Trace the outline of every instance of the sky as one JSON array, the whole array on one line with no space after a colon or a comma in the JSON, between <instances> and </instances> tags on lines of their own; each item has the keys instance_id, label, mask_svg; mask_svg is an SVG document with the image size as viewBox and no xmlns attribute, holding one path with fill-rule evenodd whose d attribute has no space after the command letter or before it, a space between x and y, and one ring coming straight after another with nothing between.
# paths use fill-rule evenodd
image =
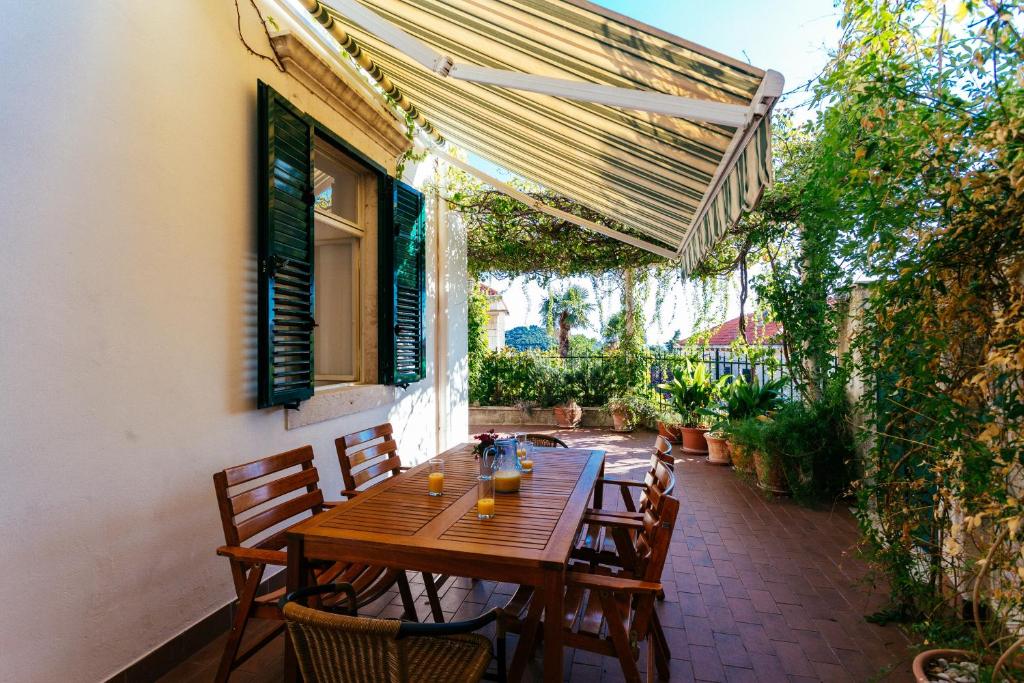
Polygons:
<instances>
[{"instance_id":1,"label":"sky","mask_svg":"<svg viewBox=\"0 0 1024 683\"><path fill-rule=\"evenodd\" d=\"M718 0L595 0L598 4L763 69L773 68L785 76L787 94L780 106L793 108L800 119L808 115L805 94L793 91L814 78L827 63L827 50L835 45L839 36L839 11L830 0ZM698 319L693 308L694 294L691 289L677 286L666 296L659 316L655 316L653 295L646 305L647 321L657 319L648 326L648 342L657 344L667 340L679 329L685 337L693 332ZM533 324L543 325L539 311L546 292L539 287L519 281L491 281L488 285L506 293L504 298L510 312L507 328ZM738 315L738 296L731 290L716 307L721 321ZM617 297L612 297L601 307L605 319L619 308ZM592 329L581 332L599 337L601 322L595 313ZM588 280L573 281L592 291Z\"/></svg>"}]
</instances>

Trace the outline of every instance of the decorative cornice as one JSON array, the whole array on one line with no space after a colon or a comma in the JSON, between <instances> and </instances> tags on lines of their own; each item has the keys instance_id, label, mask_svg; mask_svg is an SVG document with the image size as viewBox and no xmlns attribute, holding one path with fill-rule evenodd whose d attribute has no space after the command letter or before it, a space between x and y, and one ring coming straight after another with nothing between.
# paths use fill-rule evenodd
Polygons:
<instances>
[{"instance_id":1,"label":"decorative cornice","mask_svg":"<svg viewBox=\"0 0 1024 683\"><path fill-rule=\"evenodd\" d=\"M292 33L282 32L270 37L274 50L285 67L286 71L344 117L355 122L360 128L383 147L392 157L397 158L411 148L412 142L406 135L405 126L365 84L358 82L356 74L340 74Z\"/></svg>"}]
</instances>

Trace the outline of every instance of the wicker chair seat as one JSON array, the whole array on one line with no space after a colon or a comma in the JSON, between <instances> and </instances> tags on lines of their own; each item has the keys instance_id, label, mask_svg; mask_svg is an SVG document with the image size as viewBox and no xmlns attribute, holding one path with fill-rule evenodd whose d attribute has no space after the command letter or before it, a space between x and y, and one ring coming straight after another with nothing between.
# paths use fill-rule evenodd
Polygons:
<instances>
[{"instance_id":1,"label":"wicker chair seat","mask_svg":"<svg viewBox=\"0 0 1024 683\"><path fill-rule=\"evenodd\" d=\"M283 612L305 683L475 683L481 679L492 657L491 641L478 633L426 637L416 636L398 638L399 620L355 617L312 609L295 603L287 603Z\"/></svg>"},{"instance_id":2,"label":"wicker chair seat","mask_svg":"<svg viewBox=\"0 0 1024 683\"><path fill-rule=\"evenodd\" d=\"M536 446L543 447L557 447L568 448L567 444L563 441L554 436L543 434L530 433L525 435L526 440Z\"/></svg>"}]
</instances>

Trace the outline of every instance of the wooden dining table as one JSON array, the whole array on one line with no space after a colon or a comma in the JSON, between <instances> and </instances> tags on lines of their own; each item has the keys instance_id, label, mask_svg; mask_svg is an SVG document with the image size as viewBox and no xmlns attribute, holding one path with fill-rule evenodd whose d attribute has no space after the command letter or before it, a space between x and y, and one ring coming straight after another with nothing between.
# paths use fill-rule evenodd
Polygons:
<instances>
[{"instance_id":1,"label":"wooden dining table","mask_svg":"<svg viewBox=\"0 0 1024 683\"><path fill-rule=\"evenodd\" d=\"M496 494L496 517L480 521L476 510L479 463L470 444L464 444L439 455L445 462L444 496L428 496L428 463L421 464L291 528L288 533L287 587L289 592L312 582L310 564L316 561L342 561L535 586L543 597L545 614L560 616L544 619L543 680L562 682L562 621L566 564L592 492L604 469L604 451L586 449L534 448L534 472L523 475L519 494ZM298 681L295 659L286 655L286 681ZM531 653L517 653L520 659Z\"/></svg>"}]
</instances>

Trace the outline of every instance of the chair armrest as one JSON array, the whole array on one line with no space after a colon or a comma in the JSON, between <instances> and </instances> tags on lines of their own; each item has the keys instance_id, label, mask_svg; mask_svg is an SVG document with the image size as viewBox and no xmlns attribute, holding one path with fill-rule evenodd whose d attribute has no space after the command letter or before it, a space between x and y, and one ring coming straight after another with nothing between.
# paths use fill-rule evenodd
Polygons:
<instances>
[{"instance_id":1,"label":"chair armrest","mask_svg":"<svg viewBox=\"0 0 1024 683\"><path fill-rule=\"evenodd\" d=\"M413 636L441 636L454 635L474 632L487 625L503 617L503 609L495 608L473 619L461 621L444 623L430 623L402 622L399 628L398 637Z\"/></svg>"},{"instance_id":2,"label":"chair armrest","mask_svg":"<svg viewBox=\"0 0 1024 683\"><path fill-rule=\"evenodd\" d=\"M585 523L599 526L614 527L638 530L642 530L643 526L642 517L630 518L632 517L622 517L615 515L603 515L600 511L594 510L585 513L583 520Z\"/></svg>"},{"instance_id":3,"label":"chair armrest","mask_svg":"<svg viewBox=\"0 0 1024 683\"><path fill-rule=\"evenodd\" d=\"M622 520L627 522L632 521L640 522L644 518L643 513L633 511L615 510L608 510L600 508L589 508L585 511L585 515L591 515L600 518L606 518L610 520Z\"/></svg>"},{"instance_id":4,"label":"chair armrest","mask_svg":"<svg viewBox=\"0 0 1024 683\"><path fill-rule=\"evenodd\" d=\"M622 487L627 487L644 488L645 484L641 482L627 480L623 480L603 478L598 478L596 483L606 485L616 485Z\"/></svg>"},{"instance_id":5,"label":"chair armrest","mask_svg":"<svg viewBox=\"0 0 1024 683\"><path fill-rule=\"evenodd\" d=\"M566 573L566 584L592 589L634 593L656 593L662 589L662 584L658 582L651 582L614 576L570 571Z\"/></svg>"},{"instance_id":6,"label":"chair armrest","mask_svg":"<svg viewBox=\"0 0 1024 683\"><path fill-rule=\"evenodd\" d=\"M407 471L413 468L413 466L401 466L397 469L400 471Z\"/></svg>"},{"instance_id":7,"label":"chair armrest","mask_svg":"<svg viewBox=\"0 0 1024 683\"><path fill-rule=\"evenodd\" d=\"M358 616L357 607L357 595L352 583L329 583L304 587L282 596L278 602L279 608L283 610L288 603L296 601L301 601L311 597L332 593L345 593L348 607L345 613L351 616Z\"/></svg>"},{"instance_id":8,"label":"chair armrest","mask_svg":"<svg viewBox=\"0 0 1024 683\"><path fill-rule=\"evenodd\" d=\"M216 551L218 555L228 557L232 559L252 564L266 564L283 566L287 566L287 553L283 551L249 548L237 546L221 546Z\"/></svg>"}]
</instances>

